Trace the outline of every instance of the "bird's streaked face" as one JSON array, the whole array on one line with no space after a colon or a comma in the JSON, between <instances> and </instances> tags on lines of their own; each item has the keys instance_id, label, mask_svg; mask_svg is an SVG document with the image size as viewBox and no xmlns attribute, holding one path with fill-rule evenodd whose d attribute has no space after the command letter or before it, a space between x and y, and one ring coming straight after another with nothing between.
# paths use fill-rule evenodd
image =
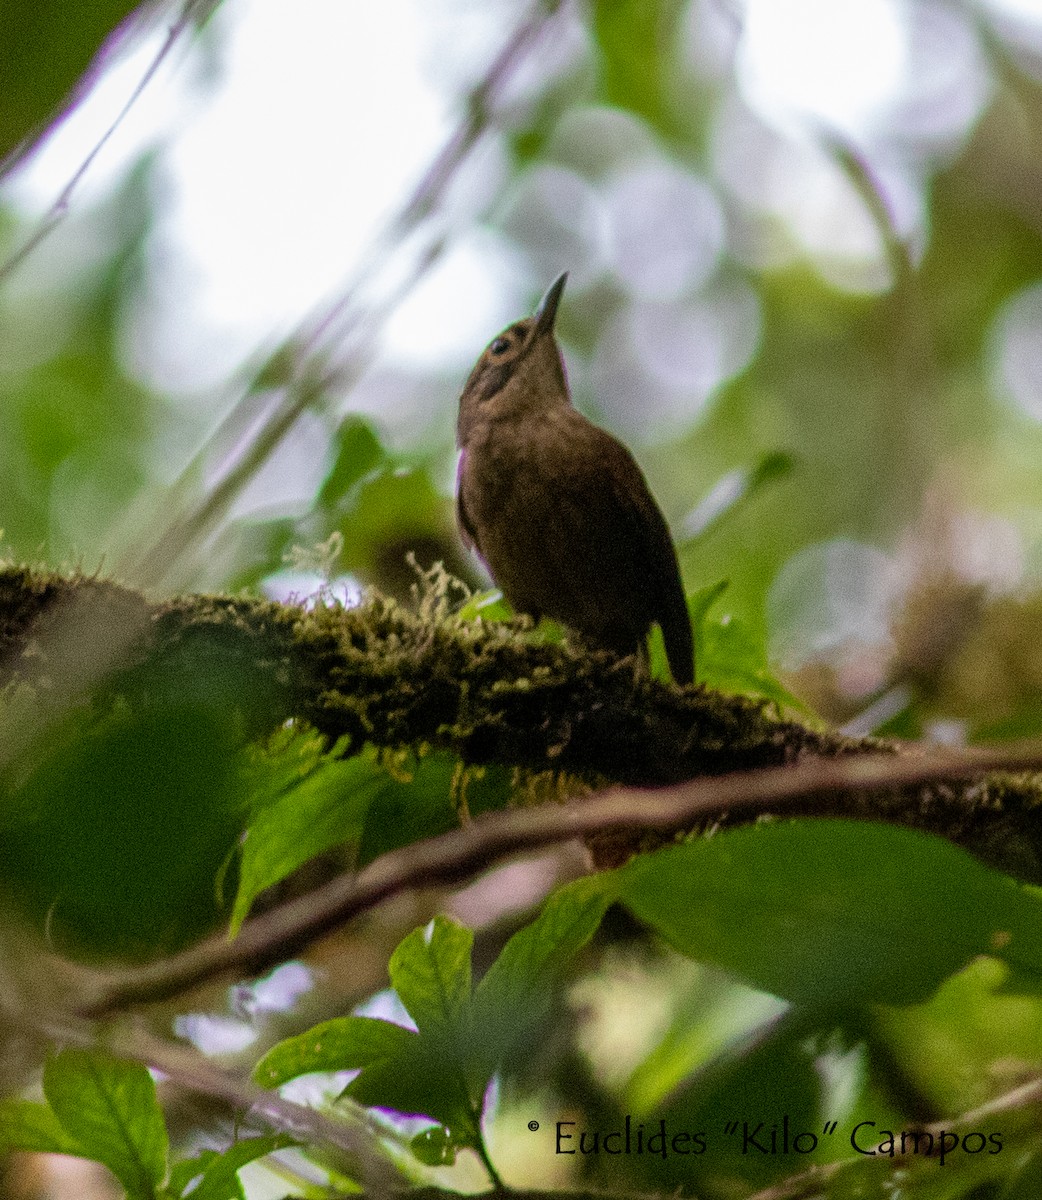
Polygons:
<instances>
[{"instance_id":1,"label":"bird's streaked face","mask_svg":"<svg viewBox=\"0 0 1042 1200\"><path fill-rule=\"evenodd\" d=\"M470 374L461 396L457 431L459 445L465 446L473 428L484 421L520 420L547 408L570 402L562 359L553 333L557 309L566 278L563 274L549 290L534 315L512 324L490 342Z\"/></svg>"}]
</instances>

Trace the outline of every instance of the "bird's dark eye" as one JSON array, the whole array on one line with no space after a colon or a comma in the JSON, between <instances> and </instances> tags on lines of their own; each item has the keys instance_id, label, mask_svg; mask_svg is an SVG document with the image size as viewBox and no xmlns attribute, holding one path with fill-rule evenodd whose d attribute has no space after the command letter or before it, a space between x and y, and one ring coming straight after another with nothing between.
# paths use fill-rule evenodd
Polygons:
<instances>
[{"instance_id":1,"label":"bird's dark eye","mask_svg":"<svg viewBox=\"0 0 1042 1200\"><path fill-rule=\"evenodd\" d=\"M510 348L512 342L508 338L501 336L492 341L489 348L492 353L497 355L502 354Z\"/></svg>"}]
</instances>

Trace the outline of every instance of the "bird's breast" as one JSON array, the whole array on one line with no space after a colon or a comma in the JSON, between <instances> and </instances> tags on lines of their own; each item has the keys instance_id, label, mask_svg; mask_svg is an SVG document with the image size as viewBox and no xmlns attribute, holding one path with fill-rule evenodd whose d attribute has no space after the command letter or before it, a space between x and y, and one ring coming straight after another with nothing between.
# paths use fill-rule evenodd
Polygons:
<instances>
[{"instance_id":1,"label":"bird's breast","mask_svg":"<svg viewBox=\"0 0 1042 1200\"><path fill-rule=\"evenodd\" d=\"M460 485L467 510L473 520L486 525L509 524L519 519L529 522L543 517L561 491L582 487L582 477L595 463L587 463L572 431L561 428L561 423L549 417L545 420L519 422L503 421L492 424L472 439L464 449L460 465Z\"/></svg>"}]
</instances>

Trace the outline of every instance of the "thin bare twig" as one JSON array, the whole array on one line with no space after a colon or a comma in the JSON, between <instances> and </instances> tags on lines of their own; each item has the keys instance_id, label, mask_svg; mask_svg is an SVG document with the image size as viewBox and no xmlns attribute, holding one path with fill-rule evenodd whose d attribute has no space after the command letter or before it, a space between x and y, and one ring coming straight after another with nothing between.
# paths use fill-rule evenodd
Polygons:
<instances>
[{"instance_id":1,"label":"thin bare twig","mask_svg":"<svg viewBox=\"0 0 1042 1200\"><path fill-rule=\"evenodd\" d=\"M312 1108L292 1102L218 1067L193 1047L160 1039L142 1028L126 1027L101 1033L88 1023L4 1002L0 1006L5 1022L37 1038L58 1046L73 1046L88 1050L103 1049L117 1057L142 1064L161 1073L180 1088L217 1099L240 1113L253 1113L271 1127L295 1138L334 1149L355 1157L370 1187L386 1187L397 1179L388 1156L379 1148L379 1141L387 1137L387 1129L376 1125L366 1111L355 1105L340 1104L336 1121Z\"/></svg>"},{"instance_id":2,"label":"thin bare twig","mask_svg":"<svg viewBox=\"0 0 1042 1200\"><path fill-rule=\"evenodd\" d=\"M172 24L164 41L125 103L111 123L71 177L32 233L9 257L0 267L0 286L67 216L73 194L105 146L116 132L169 55L177 41L194 20L199 10L208 9L201 20L206 21L222 0L186 0L179 18Z\"/></svg>"},{"instance_id":3,"label":"thin bare twig","mask_svg":"<svg viewBox=\"0 0 1042 1200\"><path fill-rule=\"evenodd\" d=\"M363 1165L378 1178L386 1177L389 1167L386 1156L377 1150L377 1142L386 1135L386 1130L374 1124L368 1113L357 1105L343 1104L339 1120L333 1120L310 1108L282 1099L279 1095L223 1070L193 1047L161 1039L139 1025L129 1023L100 1031L95 1025L62 1012L53 1002L51 982L39 970L30 981L20 979L0 965L0 1024L52 1045L106 1050L115 1056L144 1064L161 1072L180 1087L219 1099L240 1113L254 1112L271 1126L298 1138L306 1138L357 1156ZM0 940L6 959L13 947L0 930Z\"/></svg>"},{"instance_id":4,"label":"thin bare twig","mask_svg":"<svg viewBox=\"0 0 1042 1200\"><path fill-rule=\"evenodd\" d=\"M95 1018L179 994L203 982L232 972L244 975L263 970L299 952L352 917L407 889L459 881L509 856L590 835L623 830L673 830L727 814L747 816L782 809L808 797L829 792L851 792L970 778L992 771L1042 770L1042 747L1033 742L1022 749L957 753L939 749L904 755L853 755L705 778L658 790L613 789L583 802L491 814L460 829L385 854L359 872L339 876L322 887L247 922L233 942L217 935L167 960L124 972L94 987L77 1007L80 1015Z\"/></svg>"},{"instance_id":5,"label":"thin bare twig","mask_svg":"<svg viewBox=\"0 0 1042 1200\"><path fill-rule=\"evenodd\" d=\"M835 161L856 191L880 237L894 286L900 288L907 286L915 276L915 265L908 246L899 233L889 199L869 160L859 148L836 130L819 126L817 133L826 151Z\"/></svg>"},{"instance_id":6,"label":"thin bare twig","mask_svg":"<svg viewBox=\"0 0 1042 1200\"><path fill-rule=\"evenodd\" d=\"M143 586L153 586L170 577L187 551L227 513L238 495L305 411L319 407L335 387L346 387L355 382L368 366L377 329L439 256L444 246L440 241L429 248L386 302L370 310L358 343L349 359L336 368L326 368L316 360L303 365L296 379L287 387L284 399L256 431L246 452L188 514L175 515L137 563L120 563L121 573L136 579ZM224 441L233 429L248 425L248 411L259 392L255 381L173 487L175 493L195 471L214 444Z\"/></svg>"},{"instance_id":7,"label":"thin bare twig","mask_svg":"<svg viewBox=\"0 0 1042 1200\"><path fill-rule=\"evenodd\" d=\"M173 576L185 554L209 532L303 412L329 404L334 391L357 379L368 363L376 336L390 314L426 273L445 247L443 232L434 232L390 298L378 306L351 311L360 293L386 266L391 255L432 215L464 161L493 124L496 106L516 71L561 6L563 0L535 0L527 14L467 99L465 114L410 195L374 239L341 294L316 316L305 320L267 360L234 407L192 459L170 490L170 499L184 492L216 447L231 442L247 428L257 394L268 387L273 363L284 360L290 373L280 402L249 438L249 446L226 476L184 513L173 502L173 516L138 560L119 565L122 573L149 587ZM330 365L334 347L351 337L355 347L337 364Z\"/></svg>"},{"instance_id":8,"label":"thin bare twig","mask_svg":"<svg viewBox=\"0 0 1042 1200\"><path fill-rule=\"evenodd\" d=\"M814 1166L754 1194L748 1200L797 1200L801 1197L821 1194L822 1189L840 1172L871 1164L890 1173L923 1158L932 1162L932 1155L919 1153L917 1141L911 1149L894 1152L892 1156L855 1159L851 1158ZM919 1127L917 1131L937 1138L943 1133L951 1133L959 1129L977 1128L983 1121L999 1115L1042 1106L1042 1078L1036 1078L997 1097L974 1110Z\"/></svg>"}]
</instances>

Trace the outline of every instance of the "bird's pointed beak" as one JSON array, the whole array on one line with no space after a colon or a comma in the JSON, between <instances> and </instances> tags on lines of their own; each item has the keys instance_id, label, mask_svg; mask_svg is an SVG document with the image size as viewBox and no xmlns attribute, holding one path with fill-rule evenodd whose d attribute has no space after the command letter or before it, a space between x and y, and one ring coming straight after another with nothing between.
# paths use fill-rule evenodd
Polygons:
<instances>
[{"instance_id":1,"label":"bird's pointed beak","mask_svg":"<svg viewBox=\"0 0 1042 1200\"><path fill-rule=\"evenodd\" d=\"M536 322L535 333L537 337L553 331L558 307L569 274L565 271L557 278L544 295L536 309L534 314Z\"/></svg>"}]
</instances>

